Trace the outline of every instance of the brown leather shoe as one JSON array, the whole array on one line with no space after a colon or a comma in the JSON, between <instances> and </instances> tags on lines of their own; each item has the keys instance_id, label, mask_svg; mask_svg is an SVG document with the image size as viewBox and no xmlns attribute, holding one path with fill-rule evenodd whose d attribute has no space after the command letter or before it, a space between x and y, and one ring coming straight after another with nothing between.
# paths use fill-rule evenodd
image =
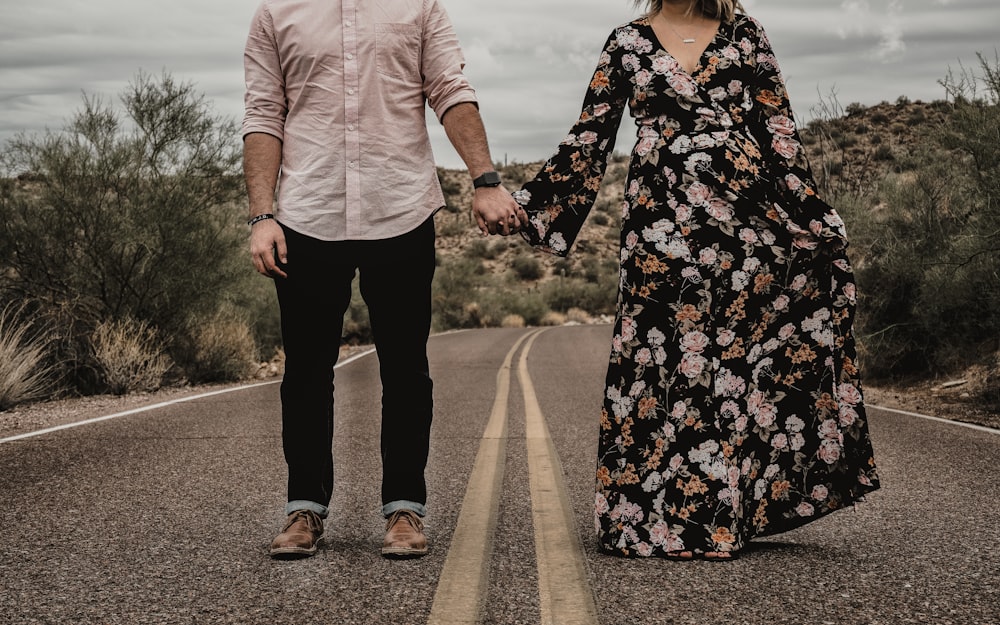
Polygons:
<instances>
[{"instance_id":1,"label":"brown leather shoe","mask_svg":"<svg viewBox=\"0 0 1000 625\"><path fill-rule=\"evenodd\" d=\"M428 554L427 540L423 532L423 524L419 516L411 510L402 509L395 512L388 518L385 538L381 552L383 556L395 558L412 558Z\"/></svg>"},{"instance_id":2,"label":"brown leather shoe","mask_svg":"<svg viewBox=\"0 0 1000 625\"><path fill-rule=\"evenodd\" d=\"M323 532L323 522L319 515L310 510L298 510L289 515L281 533L272 542L270 548L270 557L277 559L292 559L308 557L316 553L319 539Z\"/></svg>"}]
</instances>

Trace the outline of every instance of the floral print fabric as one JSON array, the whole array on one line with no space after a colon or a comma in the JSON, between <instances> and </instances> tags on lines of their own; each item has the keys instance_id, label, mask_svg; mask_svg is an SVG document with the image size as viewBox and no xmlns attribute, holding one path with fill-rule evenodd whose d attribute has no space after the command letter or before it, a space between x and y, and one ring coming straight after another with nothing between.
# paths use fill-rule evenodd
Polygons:
<instances>
[{"instance_id":1,"label":"floral print fabric","mask_svg":"<svg viewBox=\"0 0 1000 625\"><path fill-rule=\"evenodd\" d=\"M722 26L690 75L661 47L646 17L618 28L608 40L590 84L580 119L543 169L514 196L530 215L529 242L552 253L567 255L594 201L626 104L638 125L622 207L620 294L600 423L595 519L600 545L608 552L628 556L738 551L753 537L785 531L851 504L878 486L858 372L852 328L856 295L843 223L835 211L817 197L776 60L759 22L741 15Z\"/></svg>"}]
</instances>

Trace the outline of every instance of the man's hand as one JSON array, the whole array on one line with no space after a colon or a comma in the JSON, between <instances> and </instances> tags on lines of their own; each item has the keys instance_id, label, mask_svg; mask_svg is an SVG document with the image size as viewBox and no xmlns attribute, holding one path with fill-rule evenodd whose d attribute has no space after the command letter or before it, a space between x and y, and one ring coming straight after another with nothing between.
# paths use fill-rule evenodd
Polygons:
<instances>
[{"instance_id":1,"label":"man's hand","mask_svg":"<svg viewBox=\"0 0 1000 625\"><path fill-rule=\"evenodd\" d=\"M500 187L482 187L475 190L472 209L479 228L485 235L498 234L505 236L516 233L528 225L528 217L524 210L502 186Z\"/></svg>"},{"instance_id":2,"label":"man's hand","mask_svg":"<svg viewBox=\"0 0 1000 625\"><path fill-rule=\"evenodd\" d=\"M251 229L250 246L253 264L258 272L265 276L273 278L278 277L287 278L287 274L278 266L278 261L283 265L287 264L287 250L283 229L272 219L267 219L254 224Z\"/></svg>"}]
</instances>

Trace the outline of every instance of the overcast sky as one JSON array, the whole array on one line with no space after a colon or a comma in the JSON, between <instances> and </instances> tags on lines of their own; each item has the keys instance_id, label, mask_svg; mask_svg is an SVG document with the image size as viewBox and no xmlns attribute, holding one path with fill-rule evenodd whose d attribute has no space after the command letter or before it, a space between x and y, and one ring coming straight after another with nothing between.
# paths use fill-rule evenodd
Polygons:
<instances>
[{"instance_id":1,"label":"overcast sky","mask_svg":"<svg viewBox=\"0 0 1000 625\"><path fill-rule=\"evenodd\" d=\"M29 2L3 1L0 29L0 143L19 131L36 132L61 128L80 104L82 92L114 98L139 69L156 74L165 69L178 79L191 82L212 101L219 114L242 118L242 51L248 24L258 0L88 0L33 0ZM938 80L962 64L975 68L977 51L992 59L1000 45L1000 0L744 0L744 6L765 25L782 65L797 115L806 120L820 99L835 91L840 104L894 101L901 95L930 101L944 96ZM444 0L465 50L468 76L478 92L495 160L530 161L547 158L575 119L600 50L612 28L637 16L631 0ZM462 164L433 119L429 116L437 161L448 168ZM631 123L625 122L618 148L630 150Z\"/></svg>"}]
</instances>

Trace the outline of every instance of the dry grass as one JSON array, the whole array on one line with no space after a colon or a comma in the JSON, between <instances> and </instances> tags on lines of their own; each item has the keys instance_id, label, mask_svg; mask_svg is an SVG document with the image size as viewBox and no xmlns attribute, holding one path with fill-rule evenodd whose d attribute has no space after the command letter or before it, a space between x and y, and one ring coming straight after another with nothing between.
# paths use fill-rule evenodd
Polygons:
<instances>
[{"instance_id":1,"label":"dry grass","mask_svg":"<svg viewBox=\"0 0 1000 625\"><path fill-rule=\"evenodd\" d=\"M4 410L17 404L44 396L51 388L54 368L46 363L46 338L34 332L30 324L23 321L20 307L9 306L0 311L0 410Z\"/></svg>"},{"instance_id":2,"label":"dry grass","mask_svg":"<svg viewBox=\"0 0 1000 625\"><path fill-rule=\"evenodd\" d=\"M95 360L100 376L110 392L119 395L136 392L146 392L156 390L162 386L165 375L172 365L171 360L165 355L163 343L154 327L146 322L127 318L122 320L101 322L97 327L91 341Z\"/></svg>"},{"instance_id":3,"label":"dry grass","mask_svg":"<svg viewBox=\"0 0 1000 625\"><path fill-rule=\"evenodd\" d=\"M192 356L193 361L189 366L188 375L199 382L237 381L252 375L258 364L257 358L258 350L253 334L253 328L243 315L230 307L224 306L206 320L193 320L191 333L194 344Z\"/></svg>"}]
</instances>

